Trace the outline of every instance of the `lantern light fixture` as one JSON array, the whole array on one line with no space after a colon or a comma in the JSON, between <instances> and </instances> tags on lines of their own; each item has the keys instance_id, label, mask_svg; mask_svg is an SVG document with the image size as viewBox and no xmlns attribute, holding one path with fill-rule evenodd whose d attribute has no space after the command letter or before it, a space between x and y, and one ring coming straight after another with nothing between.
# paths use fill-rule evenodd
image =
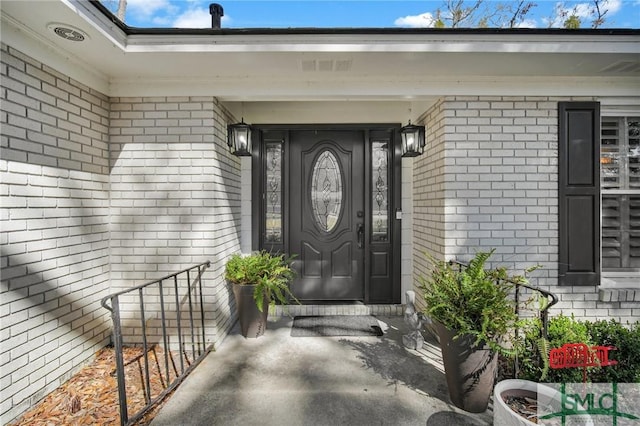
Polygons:
<instances>
[{"instance_id":1,"label":"lantern light fixture","mask_svg":"<svg viewBox=\"0 0 640 426\"><path fill-rule=\"evenodd\" d=\"M252 146L252 141L251 137L252 129L250 125L244 123L243 117L240 123L228 125L228 144L230 152L234 155L239 156L251 156Z\"/></svg>"},{"instance_id":2,"label":"lantern light fixture","mask_svg":"<svg viewBox=\"0 0 640 426\"><path fill-rule=\"evenodd\" d=\"M425 142L425 126L420 126L412 125L409 119L408 125L404 126L400 129L402 149L402 157L415 157L420 155L424 152Z\"/></svg>"}]
</instances>

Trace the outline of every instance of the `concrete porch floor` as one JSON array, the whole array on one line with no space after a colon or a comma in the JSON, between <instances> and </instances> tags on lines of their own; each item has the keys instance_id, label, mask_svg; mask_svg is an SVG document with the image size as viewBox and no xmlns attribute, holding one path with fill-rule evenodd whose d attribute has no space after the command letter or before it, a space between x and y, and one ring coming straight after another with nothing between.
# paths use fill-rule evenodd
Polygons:
<instances>
[{"instance_id":1,"label":"concrete porch floor","mask_svg":"<svg viewBox=\"0 0 640 426\"><path fill-rule=\"evenodd\" d=\"M377 316L385 335L381 337L290 337L292 319L280 317L271 318L265 335L257 339L244 339L236 326L217 351L210 353L181 385L152 422L151 426L197 425L415 425L486 425L492 423L491 405L485 413L471 414L458 409L450 403L439 347L425 335L427 341L421 351L407 350L402 344L401 336L408 332L402 316Z\"/></svg>"}]
</instances>

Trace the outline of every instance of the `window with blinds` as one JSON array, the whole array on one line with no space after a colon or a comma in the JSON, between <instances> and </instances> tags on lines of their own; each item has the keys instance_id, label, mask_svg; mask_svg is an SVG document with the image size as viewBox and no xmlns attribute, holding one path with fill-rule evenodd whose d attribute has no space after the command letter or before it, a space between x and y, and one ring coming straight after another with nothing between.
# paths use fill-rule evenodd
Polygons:
<instances>
[{"instance_id":1,"label":"window with blinds","mask_svg":"<svg viewBox=\"0 0 640 426\"><path fill-rule=\"evenodd\" d=\"M603 272L640 272L640 117L603 117L601 124L601 160L602 218L602 264Z\"/></svg>"}]
</instances>

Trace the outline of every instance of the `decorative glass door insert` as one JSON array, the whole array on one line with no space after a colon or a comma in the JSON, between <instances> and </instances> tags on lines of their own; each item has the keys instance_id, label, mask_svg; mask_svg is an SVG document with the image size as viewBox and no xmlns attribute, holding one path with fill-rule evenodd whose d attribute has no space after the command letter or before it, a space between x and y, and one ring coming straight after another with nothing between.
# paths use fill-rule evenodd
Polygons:
<instances>
[{"instance_id":1,"label":"decorative glass door insert","mask_svg":"<svg viewBox=\"0 0 640 426\"><path fill-rule=\"evenodd\" d=\"M343 178L339 163L335 155L329 150L325 149L318 156L312 168L312 181L310 189L311 204L313 211L316 224L322 231L329 233L334 229L340 217L343 203Z\"/></svg>"},{"instance_id":2,"label":"decorative glass door insert","mask_svg":"<svg viewBox=\"0 0 640 426\"><path fill-rule=\"evenodd\" d=\"M388 241L389 220L388 203L389 198L388 175L388 157L389 153L387 141L374 141L372 144L372 198L372 241Z\"/></svg>"},{"instance_id":3,"label":"decorative glass door insert","mask_svg":"<svg viewBox=\"0 0 640 426\"><path fill-rule=\"evenodd\" d=\"M269 243L283 243L282 185L282 144L279 142L270 142L266 144L266 172L265 205L265 222L264 226L265 232L265 241Z\"/></svg>"}]
</instances>

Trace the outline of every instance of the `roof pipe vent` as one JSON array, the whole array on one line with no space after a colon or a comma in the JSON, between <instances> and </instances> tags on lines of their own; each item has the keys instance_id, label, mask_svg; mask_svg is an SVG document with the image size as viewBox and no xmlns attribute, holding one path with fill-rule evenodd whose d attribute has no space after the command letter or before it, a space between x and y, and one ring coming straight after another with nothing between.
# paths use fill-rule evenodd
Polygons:
<instances>
[{"instance_id":1,"label":"roof pipe vent","mask_svg":"<svg viewBox=\"0 0 640 426\"><path fill-rule=\"evenodd\" d=\"M223 7L219 4L215 3L211 3L209 7L212 20L211 28L214 29L220 29L221 27L221 17L225 15L224 14Z\"/></svg>"}]
</instances>

